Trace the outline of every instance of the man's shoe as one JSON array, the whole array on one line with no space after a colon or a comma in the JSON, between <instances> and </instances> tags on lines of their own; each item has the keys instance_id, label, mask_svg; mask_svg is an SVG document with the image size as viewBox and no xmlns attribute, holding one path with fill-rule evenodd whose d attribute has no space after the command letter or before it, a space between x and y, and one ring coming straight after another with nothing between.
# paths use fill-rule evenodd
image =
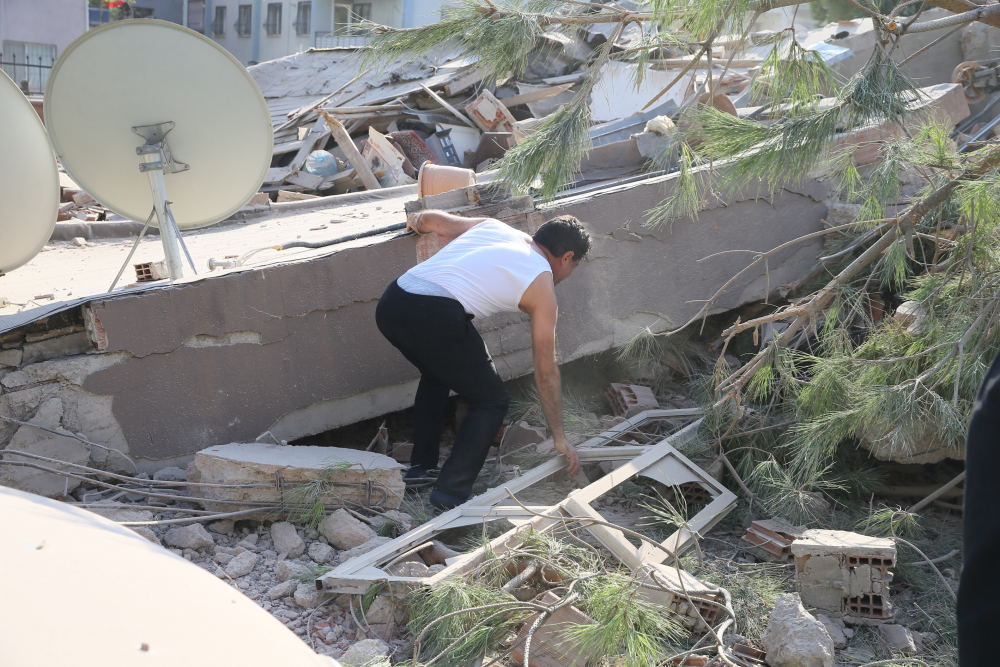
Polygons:
<instances>
[{"instance_id":1,"label":"man's shoe","mask_svg":"<svg viewBox=\"0 0 1000 667\"><path fill-rule=\"evenodd\" d=\"M435 488L431 493L429 499L430 503L436 508L442 510L449 510L465 503L467 499L461 499Z\"/></svg>"}]
</instances>

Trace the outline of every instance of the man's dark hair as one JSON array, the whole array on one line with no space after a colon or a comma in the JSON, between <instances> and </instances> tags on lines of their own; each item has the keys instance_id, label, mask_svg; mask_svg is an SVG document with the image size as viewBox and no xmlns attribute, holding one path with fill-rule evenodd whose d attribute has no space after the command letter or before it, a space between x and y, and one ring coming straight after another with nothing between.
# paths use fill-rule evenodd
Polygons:
<instances>
[{"instance_id":1,"label":"man's dark hair","mask_svg":"<svg viewBox=\"0 0 1000 667\"><path fill-rule=\"evenodd\" d=\"M591 236L579 221L574 216L562 215L543 223L533 236L534 241L545 248L556 257L560 257L569 251L573 252L574 261L584 258L591 248Z\"/></svg>"}]
</instances>

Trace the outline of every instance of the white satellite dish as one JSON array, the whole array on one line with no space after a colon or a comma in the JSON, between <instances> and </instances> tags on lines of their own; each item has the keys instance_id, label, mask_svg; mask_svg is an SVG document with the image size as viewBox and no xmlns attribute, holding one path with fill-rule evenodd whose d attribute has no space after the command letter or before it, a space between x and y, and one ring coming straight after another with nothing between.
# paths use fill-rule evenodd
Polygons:
<instances>
[{"instance_id":1,"label":"white satellite dish","mask_svg":"<svg viewBox=\"0 0 1000 667\"><path fill-rule=\"evenodd\" d=\"M53 145L65 169L81 187L109 209L136 222L151 219L154 208L172 280L182 276L177 229L196 229L222 221L243 206L257 193L269 169L273 148L272 124L266 102L247 70L229 53L207 37L176 24L155 20L126 20L106 24L88 32L68 46L51 70L46 91L46 122Z\"/></svg>"},{"instance_id":2,"label":"white satellite dish","mask_svg":"<svg viewBox=\"0 0 1000 667\"><path fill-rule=\"evenodd\" d=\"M0 132L0 275L24 265L34 257L51 237L58 216L59 200L59 181L56 163L42 121L22 92L6 74L0 71L0 118L4 119Z\"/></svg>"}]
</instances>

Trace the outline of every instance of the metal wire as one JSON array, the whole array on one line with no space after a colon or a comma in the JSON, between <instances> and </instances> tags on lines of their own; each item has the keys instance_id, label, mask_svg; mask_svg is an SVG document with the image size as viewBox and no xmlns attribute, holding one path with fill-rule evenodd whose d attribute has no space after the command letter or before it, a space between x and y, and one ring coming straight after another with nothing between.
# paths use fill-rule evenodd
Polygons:
<instances>
[{"instance_id":1,"label":"metal wire","mask_svg":"<svg viewBox=\"0 0 1000 667\"><path fill-rule=\"evenodd\" d=\"M132 247L122 266L108 290L109 293L112 292L131 260L139 244L149 227L152 219L155 214L155 206L146 221L138 237Z\"/></svg>"}]
</instances>

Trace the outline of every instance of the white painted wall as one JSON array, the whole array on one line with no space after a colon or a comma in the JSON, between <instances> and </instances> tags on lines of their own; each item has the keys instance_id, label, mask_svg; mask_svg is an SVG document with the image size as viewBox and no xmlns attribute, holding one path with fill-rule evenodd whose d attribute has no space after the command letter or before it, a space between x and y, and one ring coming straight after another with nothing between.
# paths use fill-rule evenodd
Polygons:
<instances>
[{"instance_id":1,"label":"white painted wall","mask_svg":"<svg viewBox=\"0 0 1000 667\"><path fill-rule=\"evenodd\" d=\"M296 35L295 24L298 7L298 0L275 0L282 8L280 34L272 35L266 34L264 25L267 18L267 6L273 3L265 0L212 0L211 7L206 16L206 33L231 53L245 65L255 61L261 62L294 54L309 48L311 30L305 35ZM236 27L240 5L249 5L253 8L252 29L251 36L239 36ZM225 33L221 35L215 34L211 28L217 7L226 7ZM313 25L316 21L317 6L330 0L313 0Z\"/></svg>"},{"instance_id":2,"label":"white painted wall","mask_svg":"<svg viewBox=\"0 0 1000 667\"><path fill-rule=\"evenodd\" d=\"M74 40L88 30L87 0L0 0L0 49L4 40L55 45L59 55Z\"/></svg>"},{"instance_id":3,"label":"white painted wall","mask_svg":"<svg viewBox=\"0 0 1000 667\"><path fill-rule=\"evenodd\" d=\"M441 0L412 0L413 4L413 22L412 27L434 23L441 20L441 12L443 7L448 2Z\"/></svg>"}]
</instances>

